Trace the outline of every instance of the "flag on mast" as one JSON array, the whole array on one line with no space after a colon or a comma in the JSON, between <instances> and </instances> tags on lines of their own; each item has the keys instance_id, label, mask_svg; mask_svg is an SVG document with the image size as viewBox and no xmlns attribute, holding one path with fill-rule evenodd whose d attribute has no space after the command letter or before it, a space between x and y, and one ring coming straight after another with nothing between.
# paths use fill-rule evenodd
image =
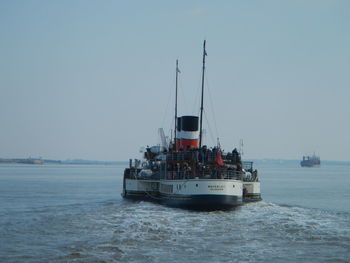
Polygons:
<instances>
[{"instance_id":1,"label":"flag on mast","mask_svg":"<svg viewBox=\"0 0 350 263\"><path fill-rule=\"evenodd\" d=\"M221 153L221 151L218 151L216 157L216 162L219 166L223 166L224 164Z\"/></svg>"},{"instance_id":2,"label":"flag on mast","mask_svg":"<svg viewBox=\"0 0 350 263\"><path fill-rule=\"evenodd\" d=\"M179 69L178 64L178 60L176 60L176 71L177 73L181 73L181 71Z\"/></svg>"}]
</instances>

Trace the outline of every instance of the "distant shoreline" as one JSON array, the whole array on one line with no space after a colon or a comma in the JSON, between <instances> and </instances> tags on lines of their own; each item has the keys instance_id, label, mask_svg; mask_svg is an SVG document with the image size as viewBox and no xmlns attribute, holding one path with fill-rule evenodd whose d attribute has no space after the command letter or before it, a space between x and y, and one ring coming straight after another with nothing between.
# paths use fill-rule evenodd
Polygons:
<instances>
[{"instance_id":1,"label":"distant shoreline","mask_svg":"<svg viewBox=\"0 0 350 263\"><path fill-rule=\"evenodd\" d=\"M46 165L54 164L59 165L128 165L129 161L102 161L90 160L76 159L58 160L54 160L38 158L0 158L0 164L23 164ZM297 163L299 166L300 160L294 159L296 160L286 159L257 159L253 158L251 159L249 158L245 160L248 160L252 161L256 164L272 163L277 164ZM350 161L345 161L325 160L321 160L321 165L350 165Z\"/></svg>"},{"instance_id":2,"label":"distant shoreline","mask_svg":"<svg viewBox=\"0 0 350 263\"><path fill-rule=\"evenodd\" d=\"M0 158L0 164L25 164L44 165L48 164L67 165L111 165L126 164L129 162L125 161L103 161L87 160L77 159L69 160L71 159L65 160L53 160L37 158Z\"/></svg>"}]
</instances>

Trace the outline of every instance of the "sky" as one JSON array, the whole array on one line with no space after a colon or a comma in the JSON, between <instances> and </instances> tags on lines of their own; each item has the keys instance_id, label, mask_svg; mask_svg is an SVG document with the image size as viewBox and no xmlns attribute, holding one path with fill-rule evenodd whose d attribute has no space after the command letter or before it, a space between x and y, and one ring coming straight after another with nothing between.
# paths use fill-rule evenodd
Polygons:
<instances>
[{"instance_id":1,"label":"sky","mask_svg":"<svg viewBox=\"0 0 350 263\"><path fill-rule=\"evenodd\" d=\"M46 159L78 159L121 161L139 157L140 147L159 144L158 128L162 127L170 138L174 124L175 76L175 60L180 60L178 115L199 115L203 39L207 41L207 50L204 98L204 144L214 146L219 138L222 149L229 151L238 146L240 139L244 141L244 158L302 159L302 155L316 153L324 160L350 161L350 0L315 0L183 1L145 1L37 0L0 0L0 158L39 157Z\"/></svg>"}]
</instances>

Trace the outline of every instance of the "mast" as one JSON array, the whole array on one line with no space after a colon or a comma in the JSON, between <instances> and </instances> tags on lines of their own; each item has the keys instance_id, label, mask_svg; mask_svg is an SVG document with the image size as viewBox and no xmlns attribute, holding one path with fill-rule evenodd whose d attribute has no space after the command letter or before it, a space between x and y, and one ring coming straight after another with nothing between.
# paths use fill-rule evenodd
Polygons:
<instances>
[{"instance_id":1,"label":"mast","mask_svg":"<svg viewBox=\"0 0 350 263\"><path fill-rule=\"evenodd\" d=\"M207 56L206 49L206 40L204 40L203 47L203 58L202 75L202 87L201 100L200 117L200 133L199 144L199 148L203 147L202 146L202 129L203 111L203 106L204 88L204 82L205 64L205 57Z\"/></svg>"},{"instance_id":2,"label":"mast","mask_svg":"<svg viewBox=\"0 0 350 263\"><path fill-rule=\"evenodd\" d=\"M177 101L178 85L178 74L180 71L178 67L178 58L176 61L176 85L175 102L175 124L174 135L175 147L175 151L177 151L176 140L177 136L176 138L177 128Z\"/></svg>"}]
</instances>

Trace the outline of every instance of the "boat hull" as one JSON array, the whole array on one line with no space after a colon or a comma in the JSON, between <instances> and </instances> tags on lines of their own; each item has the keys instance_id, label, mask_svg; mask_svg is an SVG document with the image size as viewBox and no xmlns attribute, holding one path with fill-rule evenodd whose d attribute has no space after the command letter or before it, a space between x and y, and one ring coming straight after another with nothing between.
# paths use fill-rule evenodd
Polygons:
<instances>
[{"instance_id":1,"label":"boat hull","mask_svg":"<svg viewBox=\"0 0 350 263\"><path fill-rule=\"evenodd\" d=\"M160 199L159 186L159 180L140 180L126 179L124 178L123 184L123 188L122 197L129 199L145 201L159 201Z\"/></svg>"},{"instance_id":2,"label":"boat hull","mask_svg":"<svg viewBox=\"0 0 350 263\"><path fill-rule=\"evenodd\" d=\"M153 192L135 191L125 191L122 193L122 197L133 200L138 201L147 201L160 202L161 200L161 196L160 198L159 192Z\"/></svg>"},{"instance_id":3,"label":"boat hull","mask_svg":"<svg viewBox=\"0 0 350 263\"><path fill-rule=\"evenodd\" d=\"M319 163L315 164L316 163L303 162L303 161L300 163L301 167L320 167L320 164Z\"/></svg>"},{"instance_id":4,"label":"boat hull","mask_svg":"<svg viewBox=\"0 0 350 263\"><path fill-rule=\"evenodd\" d=\"M123 197L136 200L145 200L157 202L174 207L178 207L195 210L216 210L229 209L243 204L243 199L242 192L243 186L242 182L238 180L210 179L196 179L174 180L140 180L126 179L124 184L125 186L123 193Z\"/></svg>"},{"instance_id":5,"label":"boat hull","mask_svg":"<svg viewBox=\"0 0 350 263\"><path fill-rule=\"evenodd\" d=\"M255 181L253 182L244 182L243 185L243 202L253 202L260 201L262 200L261 195L260 187L260 183L259 181Z\"/></svg>"},{"instance_id":6,"label":"boat hull","mask_svg":"<svg viewBox=\"0 0 350 263\"><path fill-rule=\"evenodd\" d=\"M261 201L260 188L260 183L256 182L242 183L242 181L236 180L215 180L211 179L173 180L143 180L125 179L122 196L125 198L134 200L149 201L161 203L173 207L177 207L194 210L224 210L233 208L241 205L245 202ZM248 189L244 195L243 193L243 188Z\"/></svg>"},{"instance_id":7,"label":"boat hull","mask_svg":"<svg viewBox=\"0 0 350 263\"><path fill-rule=\"evenodd\" d=\"M262 199L261 194L247 194L249 195L245 195L243 198L243 202L247 203L250 202L255 202L262 201Z\"/></svg>"},{"instance_id":8,"label":"boat hull","mask_svg":"<svg viewBox=\"0 0 350 263\"><path fill-rule=\"evenodd\" d=\"M166 205L173 207L177 207L195 210L215 210L230 209L239 206L243 204L242 197L238 196L226 195L189 195L185 196L181 195L162 195L162 202Z\"/></svg>"}]
</instances>

